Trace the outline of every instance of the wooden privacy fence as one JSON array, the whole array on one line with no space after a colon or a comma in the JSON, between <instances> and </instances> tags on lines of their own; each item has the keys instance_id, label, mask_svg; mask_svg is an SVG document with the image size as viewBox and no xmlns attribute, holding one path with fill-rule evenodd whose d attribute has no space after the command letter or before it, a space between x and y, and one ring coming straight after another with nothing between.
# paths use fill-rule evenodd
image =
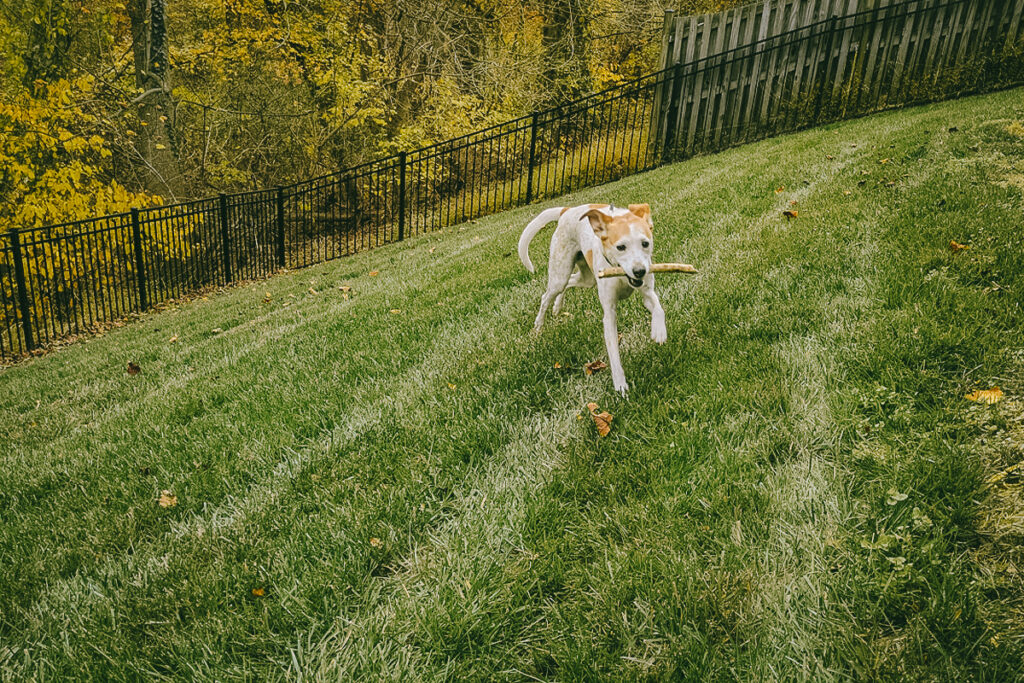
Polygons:
<instances>
[{"instance_id":1,"label":"wooden privacy fence","mask_svg":"<svg viewBox=\"0 0 1024 683\"><path fill-rule=\"evenodd\" d=\"M201 289L269 275L279 269L303 267L653 168L660 163L819 123L904 104L939 99L1024 82L1021 15L1024 0L919 0L865 4L856 0L770 0L766 3L698 17L667 17L661 70L606 91L447 141L285 187L220 196L45 227L12 228L0 233L0 356L12 357Z\"/></svg>"},{"instance_id":2,"label":"wooden privacy fence","mask_svg":"<svg viewBox=\"0 0 1024 683\"><path fill-rule=\"evenodd\" d=\"M826 121L851 117L881 109L977 91L983 82L1015 75L990 73L993 68L1019 69L1023 0L771 0L718 13L684 18L667 12L661 52L661 68L672 72L671 83L658 93L659 110L651 136L676 159Z\"/></svg>"}]
</instances>

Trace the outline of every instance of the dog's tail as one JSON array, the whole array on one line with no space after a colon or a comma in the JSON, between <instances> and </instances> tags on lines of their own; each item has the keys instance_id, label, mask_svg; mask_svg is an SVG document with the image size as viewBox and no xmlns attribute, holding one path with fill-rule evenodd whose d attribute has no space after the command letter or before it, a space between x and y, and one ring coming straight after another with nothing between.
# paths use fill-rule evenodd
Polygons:
<instances>
[{"instance_id":1,"label":"dog's tail","mask_svg":"<svg viewBox=\"0 0 1024 683\"><path fill-rule=\"evenodd\" d=\"M528 224L524 230L518 242L518 253L521 261L526 269L532 273L535 269L531 261L529 254L529 246L533 238L548 224L557 220L564 211L564 207L553 207L543 211Z\"/></svg>"}]
</instances>

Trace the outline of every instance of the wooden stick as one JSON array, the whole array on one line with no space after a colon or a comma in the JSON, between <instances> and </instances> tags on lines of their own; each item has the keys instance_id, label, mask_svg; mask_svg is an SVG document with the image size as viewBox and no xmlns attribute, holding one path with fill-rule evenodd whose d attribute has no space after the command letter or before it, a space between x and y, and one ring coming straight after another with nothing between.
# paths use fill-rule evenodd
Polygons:
<instances>
[{"instance_id":1,"label":"wooden stick","mask_svg":"<svg viewBox=\"0 0 1024 683\"><path fill-rule=\"evenodd\" d=\"M695 274L698 272L696 268L690 264L672 263L662 263L660 264L653 264L650 272L656 273L671 272L691 274ZM601 270L597 273L599 278L612 277L622 277L627 275L621 267L609 267Z\"/></svg>"}]
</instances>

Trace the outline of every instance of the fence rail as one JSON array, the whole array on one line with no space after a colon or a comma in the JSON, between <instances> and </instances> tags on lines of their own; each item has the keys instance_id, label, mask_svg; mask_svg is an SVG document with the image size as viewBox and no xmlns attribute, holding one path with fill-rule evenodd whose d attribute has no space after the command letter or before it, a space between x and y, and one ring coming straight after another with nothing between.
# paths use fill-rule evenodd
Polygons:
<instances>
[{"instance_id":1,"label":"fence rail","mask_svg":"<svg viewBox=\"0 0 1024 683\"><path fill-rule=\"evenodd\" d=\"M1024 46L1021 41L1023 0L878 0L865 7L863 0L769 0L763 4L700 17L666 17L661 69L630 83L457 138L286 187L226 195L46 227L9 230L0 236L0 356L13 356L208 287L266 276L281 268L304 267L655 167L659 164L828 121L857 116L888 107L939 99L1024 82Z\"/></svg>"}]
</instances>

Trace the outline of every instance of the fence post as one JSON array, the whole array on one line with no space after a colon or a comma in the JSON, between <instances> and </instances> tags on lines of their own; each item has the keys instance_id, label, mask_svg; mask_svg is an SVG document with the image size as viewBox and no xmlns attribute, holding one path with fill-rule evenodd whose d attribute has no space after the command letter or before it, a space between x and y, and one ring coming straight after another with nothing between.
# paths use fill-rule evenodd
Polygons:
<instances>
[{"instance_id":1,"label":"fence post","mask_svg":"<svg viewBox=\"0 0 1024 683\"><path fill-rule=\"evenodd\" d=\"M140 311L145 311L148 307L148 301L146 283L145 261L142 249L140 218L140 213L138 208L131 208L132 240L134 256L138 299Z\"/></svg>"},{"instance_id":2,"label":"fence post","mask_svg":"<svg viewBox=\"0 0 1024 683\"><path fill-rule=\"evenodd\" d=\"M232 282L229 229L228 226L228 199L226 194L222 193L219 196L219 208L223 254L223 263L225 279L226 284Z\"/></svg>"},{"instance_id":3,"label":"fence post","mask_svg":"<svg viewBox=\"0 0 1024 683\"><path fill-rule=\"evenodd\" d=\"M535 152L538 122L538 112L533 112L531 116L531 133L529 150L528 171L526 194L526 204L532 203L533 195L532 181L535 162Z\"/></svg>"},{"instance_id":4,"label":"fence post","mask_svg":"<svg viewBox=\"0 0 1024 683\"><path fill-rule=\"evenodd\" d=\"M286 264L285 255L285 231L284 208L284 187L278 187L276 197L276 226L277 232L276 236L277 246L277 260L279 268L285 268Z\"/></svg>"},{"instance_id":5,"label":"fence post","mask_svg":"<svg viewBox=\"0 0 1024 683\"><path fill-rule=\"evenodd\" d=\"M406 160L407 154L404 150L399 153L399 215L398 242L404 239L405 224L406 192Z\"/></svg>"},{"instance_id":6,"label":"fence post","mask_svg":"<svg viewBox=\"0 0 1024 683\"><path fill-rule=\"evenodd\" d=\"M831 93L832 83L829 78L831 70L832 53L834 45L834 36L836 32L837 17L834 15L829 18L827 28L828 32L827 45L824 63L824 72L820 77L820 82L815 110L813 125L818 125L820 114L822 108L824 92L827 88Z\"/></svg>"},{"instance_id":7,"label":"fence post","mask_svg":"<svg viewBox=\"0 0 1024 683\"><path fill-rule=\"evenodd\" d=\"M661 155L662 161L668 155L670 148L674 146L676 137L680 103L682 96L683 64L680 60L674 65L671 85L668 89L670 99L668 104L667 111L666 131L662 146ZM663 102L659 108L664 107Z\"/></svg>"},{"instance_id":8,"label":"fence post","mask_svg":"<svg viewBox=\"0 0 1024 683\"><path fill-rule=\"evenodd\" d=\"M30 351L35 348L35 344L30 315L30 309L26 284L25 271L20 243L19 233L17 229L11 228L9 232L15 269L15 278L18 302L21 315L22 327L26 350Z\"/></svg>"}]
</instances>

